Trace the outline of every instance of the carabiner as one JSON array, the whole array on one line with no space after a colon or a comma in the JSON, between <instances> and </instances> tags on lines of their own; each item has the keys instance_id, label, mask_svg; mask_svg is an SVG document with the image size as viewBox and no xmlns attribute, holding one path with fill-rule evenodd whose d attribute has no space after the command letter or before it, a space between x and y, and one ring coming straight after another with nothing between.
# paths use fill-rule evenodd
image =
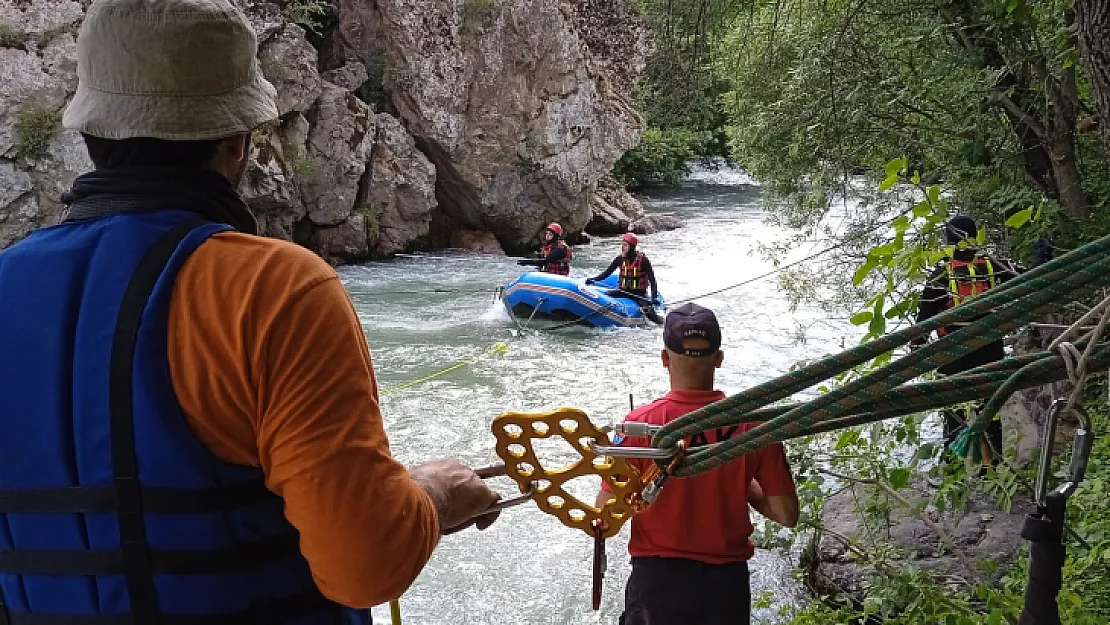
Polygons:
<instances>
[{"instance_id":1,"label":"carabiner","mask_svg":"<svg viewBox=\"0 0 1110 625\"><path fill-rule=\"evenodd\" d=\"M1078 418L1079 426L1075 434L1066 482L1054 491L1066 498L1071 496L1084 477L1093 443L1093 435L1091 421L1085 409L1075 405L1072 409ZM1054 442L1059 414L1068 401L1063 398L1053 400L1046 418L1042 443L1040 463L1036 481L1034 495L1037 505L1043 507L1046 501L1048 489L1048 481L1051 470Z\"/></svg>"}]
</instances>

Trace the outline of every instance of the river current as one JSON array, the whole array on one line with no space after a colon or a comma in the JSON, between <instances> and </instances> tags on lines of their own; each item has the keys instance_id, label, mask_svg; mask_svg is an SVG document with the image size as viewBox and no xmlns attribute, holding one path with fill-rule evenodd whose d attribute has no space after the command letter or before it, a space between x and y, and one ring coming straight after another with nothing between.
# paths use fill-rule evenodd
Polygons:
<instances>
[{"instance_id":1,"label":"river current","mask_svg":"<svg viewBox=\"0 0 1110 625\"><path fill-rule=\"evenodd\" d=\"M629 394L637 407L668 392L667 374L660 362L660 327L610 329L566 328L551 332L519 331L495 299L496 289L517 277L523 269L508 259L447 251L345 267L339 270L365 328L383 396L382 411L393 454L406 464L452 455L474 467L497 463L489 422L502 411L535 412L566 406L583 409L597 425L616 423L629 411ZM623 588L630 570L627 552L628 526L607 542L608 565L601 611L590 610L592 540L583 532L569 528L531 503L506 510L496 524L484 532L469 530L443 538L430 563L401 600L403 622L411 625L616 623L623 604ZM758 188L739 172L697 170L681 188L653 193L644 200L648 212L676 214L685 224L681 229L641 237L641 249L652 261L663 296L670 300L697 296L763 274L775 267L756 249L758 244L780 240L790 233L767 222ZM803 305L792 311L773 277L696 300L716 313L722 326L725 361L718 375L718 388L730 394L784 373L793 363L839 350L856 342L858 330ZM753 597L771 589L775 607L754 611L754 622L775 623L777 605L796 602L801 587L791 576L793 554L760 549L751 563ZM597 238L574 249L573 276L595 275L620 252L617 237ZM484 353L487 357L420 384L392 392L388 391ZM582 478L568 487L576 495L592 499L600 480ZM565 447L539 446L541 456L568 463L575 456ZM519 493L508 478L496 478L489 483L506 497ZM812 254L825 244L800 245L787 260ZM390 623L387 606L374 608L374 623ZM508 345L503 353L489 353L501 341Z\"/></svg>"}]
</instances>

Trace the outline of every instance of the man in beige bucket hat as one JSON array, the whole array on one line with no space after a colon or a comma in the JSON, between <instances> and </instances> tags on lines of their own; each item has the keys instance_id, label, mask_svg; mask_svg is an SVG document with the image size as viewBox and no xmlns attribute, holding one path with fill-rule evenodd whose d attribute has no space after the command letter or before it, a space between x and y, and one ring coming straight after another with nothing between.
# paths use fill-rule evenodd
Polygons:
<instances>
[{"instance_id":1,"label":"man in beige bucket hat","mask_svg":"<svg viewBox=\"0 0 1110 625\"><path fill-rule=\"evenodd\" d=\"M0 255L0 623L10 625L191 623L368 623L369 607L400 596L424 567L442 534L473 524L486 528L497 514L484 514L497 497L472 470L452 459L435 460L407 470L391 456L379 409L374 370L360 322L334 270L317 256L293 244L256 236L257 224L235 188L248 158L251 130L277 117L274 88L258 72L255 35L241 12L225 0L96 0L89 9L78 39L78 89L62 120L83 135L96 170L78 178L63 198L69 210L61 224L40 229Z\"/></svg>"}]
</instances>

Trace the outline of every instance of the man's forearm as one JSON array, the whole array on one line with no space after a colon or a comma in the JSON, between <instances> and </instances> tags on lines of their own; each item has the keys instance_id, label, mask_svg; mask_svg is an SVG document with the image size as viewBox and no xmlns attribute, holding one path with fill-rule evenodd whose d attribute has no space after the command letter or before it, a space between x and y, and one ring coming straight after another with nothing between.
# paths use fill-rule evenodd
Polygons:
<instances>
[{"instance_id":1,"label":"man's forearm","mask_svg":"<svg viewBox=\"0 0 1110 625\"><path fill-rule=\"evenodd\" d=\"M765 517L772 518L772 512L768 504L767 498L758 482L753 479L749 484L748 493L748 502L751 507Z\"/></svg>"}]
</instances>

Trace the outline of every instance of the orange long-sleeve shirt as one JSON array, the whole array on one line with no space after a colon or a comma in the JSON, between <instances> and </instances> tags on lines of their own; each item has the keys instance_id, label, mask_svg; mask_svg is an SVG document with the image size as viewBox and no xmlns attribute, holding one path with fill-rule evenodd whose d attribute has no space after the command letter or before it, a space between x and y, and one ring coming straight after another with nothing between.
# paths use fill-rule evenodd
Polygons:
<instances>
[{"instance_id":1,"label":"orange long-sleeve shirt","mask_svg":"<svg viewBox=\"0 0 1110 625\"><path fill-rule=\"evenodd\" d=\"M287 518L301 533L301 549L324 596L345 605L361 609L394 599L407 589L431 556L440 536L437 514L430 498L409 476L405 468L391 456L380 412L372 362L361 324L335 271L313 253L290 243L237 233L220 233L203 243L184 264L176 281L170 307L168 344L172 382L189 424L204 445L226 462L261 467L268 487L285 500Z\"/></svg>"}]
</instances>

